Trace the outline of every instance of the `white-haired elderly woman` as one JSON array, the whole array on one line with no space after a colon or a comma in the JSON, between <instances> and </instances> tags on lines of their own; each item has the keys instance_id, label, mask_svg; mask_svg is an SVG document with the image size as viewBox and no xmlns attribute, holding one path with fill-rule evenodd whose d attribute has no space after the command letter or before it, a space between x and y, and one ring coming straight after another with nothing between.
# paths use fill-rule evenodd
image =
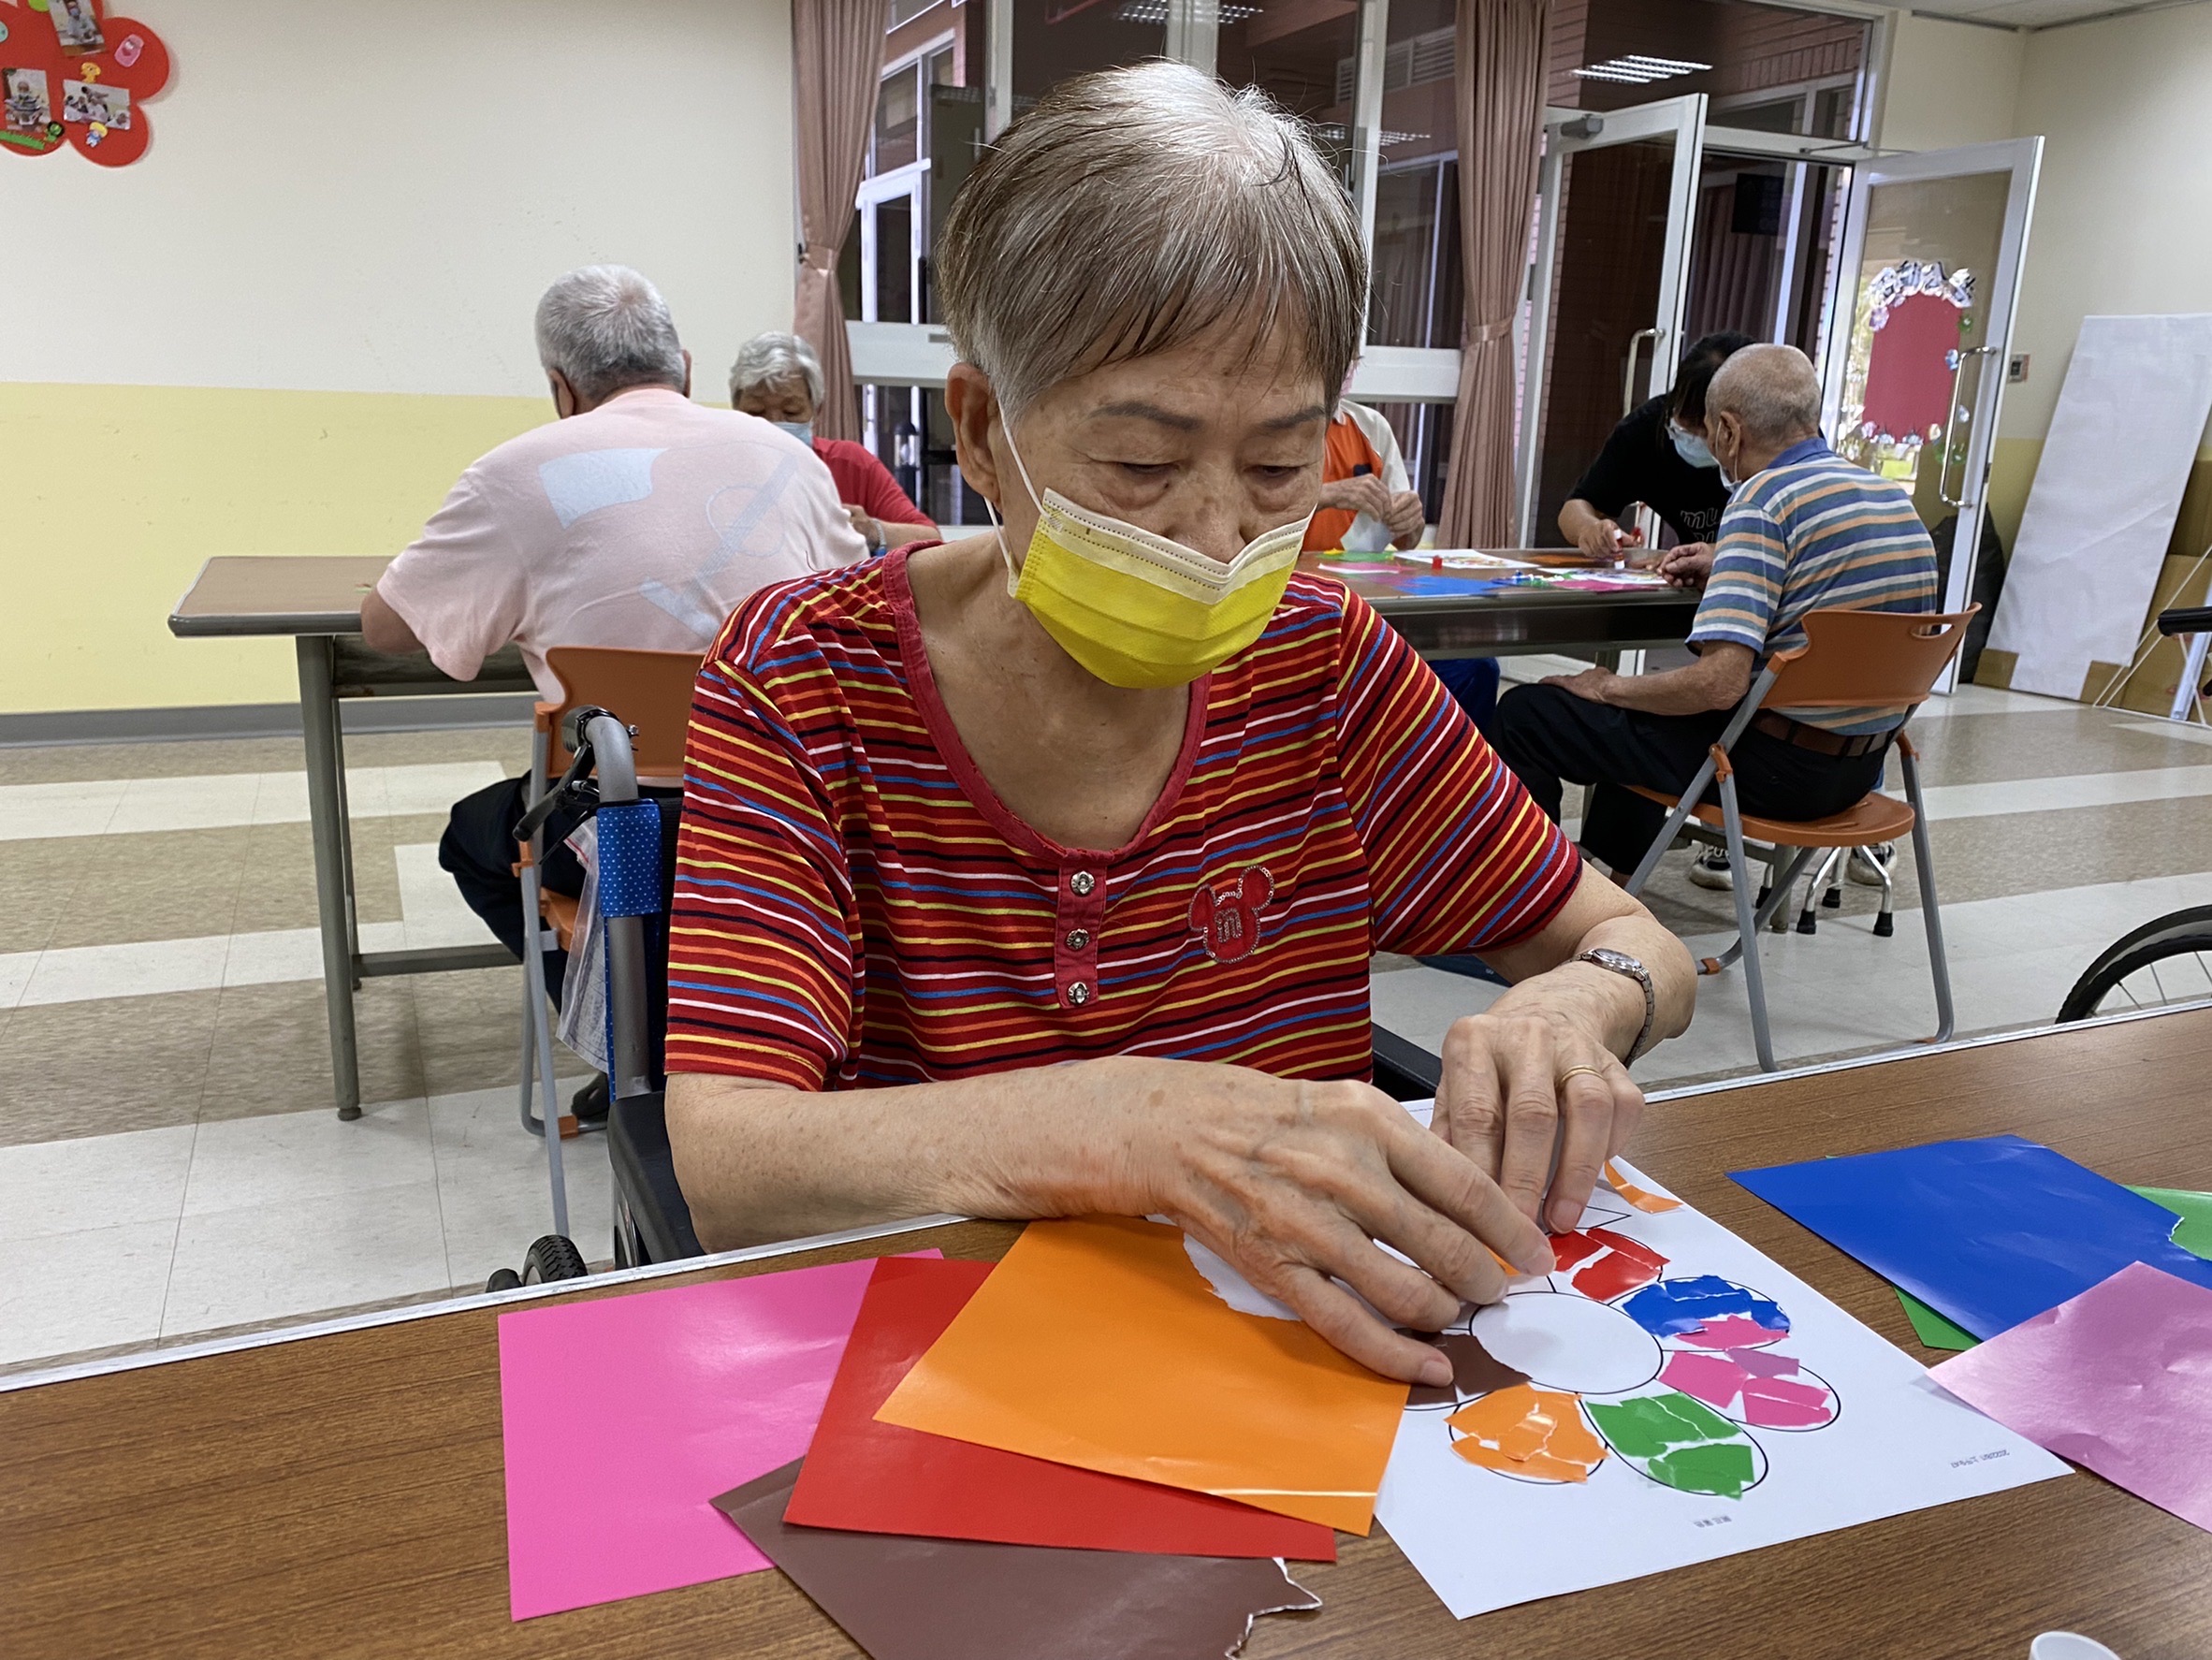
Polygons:
<instances>
[{"instance_id":1,"label":"white-haired elderly woman","mask_svg":"<svg viewBox=\"0 0 2212 1660\"><path fill-rule=\"evenodd\" d=\"M911 501L878 458L859 443L817 438L812 426L823 396L825 379L812 346L796 334L771 330L756 336L742 348L730 371L729 386L732 408L765 419L810 445L828 468L855 529L874 549L939 539L939 527Z\"/></svg>"},{"instance_id":2,"label":"white-haired elderly woman","mask_svg":"<svg viewBox=\"0 0 2212 1660\"><path fill-rule=\"evenodd\" d=\"M1159 63L1064 81L985 153L953 206L939 246L939 286L958 358L945 390L966 482L997 505L1003 530L779 586L737 611L705 663L695 703L671 953L668 1117L677 1172L702 1239L714 1248L940 1211L997 1217L1165 1214L1352 1355L1384 1374L1444 1381L1444 1357L1373 1317L1432 1330L1504 1289L1501 1262L1548 1270L1546 1227L1569 1229L1643 1104L1623 1060L1688 1024L1694 974L1686 950L1633 898L1590 872L1404 641L1337 584L1293 569L1319 488L1324 430L1357 342L1365 264L1350 202L1301 128L1264 100ZM1479 953L1513 985L1449 1029L1433 1134L1372 1085L1369 973L1374 953Z\"/></svg>"}]
</instances>

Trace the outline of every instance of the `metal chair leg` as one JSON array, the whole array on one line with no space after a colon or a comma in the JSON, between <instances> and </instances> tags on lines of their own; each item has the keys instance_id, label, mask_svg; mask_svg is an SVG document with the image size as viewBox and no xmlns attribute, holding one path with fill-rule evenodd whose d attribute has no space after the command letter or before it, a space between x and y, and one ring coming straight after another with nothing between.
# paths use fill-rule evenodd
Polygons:
<instances>
[{"instance_id":1,"label":"metal chair leg","mask_svg":"<svg viewBox=\"0 0 2212 1660\"><path fill-rule=\"evenodd\" d=\"M551 1020L547 1017L547 998L542 938L530 924L537 916L540 900L540 876L534 845L531 861L523 869L523 897L527 944L531 946L524 964L529 995L536 999L531 1014L536 1039L536 1056L543 1106L543 1135L546 1147L555 1233L566 1236L569 1232Z\"/></svg>"},{"instance_id":2,"label":"metal chair leg","mask_svg":"<svg viewBox=\"0 0 2212 1660\"><path fill-rule=\"evenodd\" d=\"M1743 961L1756 1053L1763 1070L1777 1070L1772 1053L1757 941L1761 923L1749 894L1748 870L1737 796L1732 774L1721 778L1721 798ZM1774 884L1777 894L1787 894L1787 885Z\"/></svg>"},{"instance_id":3,"label":"metal chair leg","mask_svg":"<svg viewBox=\"0 0 2212 1660\"><path fill-rule=\"evenodd\" d=\"M1939 1023L1933 1042L1948 1041L1955 1030L1955 1010L1933 870L1932 854L1915 757L1908 747L1899 746L1908 801L1914 810L1913 843Z\"/></svg>"},{"instance_id":4,"label":"metal chair leg","mask_svg":"<svg viewBox=\"0 0 2212 1660\"><path fill-rule=\"evenodd\" d=\"M1882 896L1872 932L1878 937L1888 938L1894 935L1894 881L1891 866L1895 861L1894 852L1889 863L1873 858L1870 850L1867 860L1880 875ZM1919 833L1920 826L1916 821L1915 835Z\"/></svg>"},{"instance_id":5,"label":"metal chair leg","mask_svg":"<svg viewBox=\"0 0 2212 1660\"><path fill-rule=\"evenodd\" d=\"M1840 850L1828 850L1825 858L1806 885L1803 901L1795 925L1797 932L1802 935L1815 934L1817 927L1815 910L1821 899Z\"/></svg>"}]
</instances>

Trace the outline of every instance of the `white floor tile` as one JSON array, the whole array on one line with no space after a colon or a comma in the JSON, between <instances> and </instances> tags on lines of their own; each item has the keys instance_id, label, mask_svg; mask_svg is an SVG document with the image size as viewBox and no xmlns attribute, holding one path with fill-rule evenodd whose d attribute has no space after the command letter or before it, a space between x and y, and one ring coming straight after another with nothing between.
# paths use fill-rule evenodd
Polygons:
<instances>
[{"instance_id":1,"label":"white floor tile","mask_svg":"<svg viewBox=\"0 0 2212 1660\"><path fill-rule=\"evenodd\" d=\"M452 877L439 866L437 843L401 844L393 849L407 944L415 949L491 942L496 938L464 901Z\"/></svg>"},{"instance_id":2,"label":"white floor tile","mask_svg":"<svg viewBox=\"0 0 2212 1660\"><path fill-rule=\"evenodd\" d=\"M188 1218L273 1202L299 1201L435 1182L428 1112L420 1100L366 1106L360 1118L347 1123L325 1109L200 1123L182 1209Z\"/></svg>"},{"instance_id":3,"label":"white floor tile","mask_svg":"<svg viewBox=\"0 0 2212 1660\"><path fill-rule=\"evenodd\" d=\"M497 1267L519 1268L530 1243L553 1230L544 1143L519 1127L515 1089L502 1088L435 1098L429 1104L449 1272L456 1287L478 1286ZM561 1144L571 1237L589 1261L606 1260L612 1256L611 1173L604 1133L572 1138ZM563 1080L558 1092L563 1101L585 1079Z\"/></svg>"},{"instance_id":4,"label":"white floor tile","mask_svg":"<svg viewBox=\"0 0 2212 1660\"><path fill-rule=\"evenodd\" d=\"M176 1251L161 1321L161 1335L175 1336L253 1321L310 1317L317 1313L444 1289L448 1284L436 1184L424 1179L407 1186L370 1187L313 1197L268 1198L241 1207L183 1216L177 1228Z\"/></svg>"},{"instance_id":5,"label":"white floor tile","mask_svg":"<svg viewBox=\"0 0 2212 1660\"><path fill-rule=\"evenodd\" d=\"M190 776L131 779L113 816L105 827L106 834L127 834L243 825L252 822L259 774Z\"/></svg>"},{"instance_id":6,"label":"white floor tile","mask_svg":"<svg viewBox=\"0 0 2212 1660\"><path fill-rule=\"evenodd\" d=\"M2007 816L2086 807L2123 805L2156 800L2199 797L2212 794L2212 764L2132 770L1928 787L1923 794L1930 821L2001 815Z\"/></svg>"},{"instance_id":7,"label":"white floor tile","mask_svg":"<svg viewBox=\"0 0 2212 1660\"><path fill-rule=\"evenodd\" d=\"M0 841L96 835L105 831L122 799L130 780L105 780L0 786Z\"/></svg>"},{"instance_id":8,"label":"white floor tile","mask_svg":"<svg viewBox=\"0 0 2212 1660\"><path fill-rule=\"evenodd\" d=\"M228 774L0 786L0 841L306 822L310 817L306 775L303 771ZM347 769L348 816L357 820L420 814L444 814L453 802L508 775L499 764L488 760Z\"/></svg>"},{"instance_id":9,"label":"white floor tile","mask_svg":"<svg viewBox=\"0 0 2212 1660\"><path fill-rule=\"evenodd\" d=\"M25 1007L208 988L220 985L231 941L226 935L123 944L48 949L39 954L17 1004Z\"/></svg>"},{"instance_id":10,"label":"white floor tile","mask_svg":"<svg viewBox=\"0 0 2212 1660\"><path fill-rule=\"evenodd\" d=\"M0 1010L11 1009L18 1006L34 974L42 952L29 951L21 953L0 954Z\"/></svg>"},{"instance_id":11,"label":"white floor tile","mask_svg":"<svg viewBox=\"0 0 2212 1660\"><path fill-rule=\"evenodd\" d=\"M2212 746L2212 726L2161 720L2124 722L2117 730L2150 735L2202 745Z\"/></svg>"},{"instance_id":12,"label":"white floor tile","mask_svg":"<svg viewBox=\"0 0 2212 1660\"><path fill-rule=\"evenodd\" d=\"M43 1143L0 1146L0 1239L22 1239L148 1221L173 1222L181 1212L195 1132L194 1126L183 1125Z\"/></svg>"},{"instance_id":13,"label":"white floor tile","mask_svg":"<svg viewBox=\"0 0 2212 1660\"><path fill-rule=\"evenodd\" d=\"M0 1240L0 1364L152 1340L157 1336L178 1222L171 1219L132 1222L70 1232Z\"/></svg>"}]
</instances>

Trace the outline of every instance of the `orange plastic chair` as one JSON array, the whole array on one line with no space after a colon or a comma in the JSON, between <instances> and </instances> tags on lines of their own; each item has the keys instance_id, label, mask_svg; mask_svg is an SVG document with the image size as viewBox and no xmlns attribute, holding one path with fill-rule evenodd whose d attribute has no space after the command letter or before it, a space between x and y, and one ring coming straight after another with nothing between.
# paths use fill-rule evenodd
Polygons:
<instances>
[{"instance_id":1,"label":"orange plastic chair","mask_svg":"<svg viewBox=\"0 0 2212 1660\"><path fill-rule=\"evenodd\" d=\"M1955 615L1831 609L1812 611L1801 619L1807 644L1769 657L1701 767L1680 797L1639 786L1634 792L1670 809L1666 822L1625 886L1639 895L1663 854L1681 839L1727 849L1739 936L1722 956L1700 961L1700 975L1718 974L1742 958L1758 1060L1765 1070L1776 1070L1756 940L1814 856L1910 837L1914 849L1939 1022L1932 1042L1945 1041L1955 1029L1955 1016L1915 750L1900 726L1895 739L1906 793L1905 800L1872 792L1843 812L1807 822L1748 817L1739 810L1730 752L1761 707L1840 708L1903 706L1913 709L1925 701L1964 641L1966 625L1980 608L1977 604ZM1770 880L1754 908L1747 880L1750 862L1764 865ZM1702 799L1717 780L1719 804ZM1883 917L1888 916L1891 896L1885 881ZM1765 849L1746 849L1747 838L1768 843Z\"/></svg>"},{"instance_id":2,"label":"orange plastic chair","mask_svg":"<svg viewBox=\"0 0 2212 1660\"><path fill-rule=\"evenodd\" d=\"M703 660L699 653L564 646L548 651L546 662L563 688L562 699L535 704L531 767L525 807L535 806L575 759L562 737L563 720L575 709L596 706L616 714L629 728L638 783L666 788L680 788L692 692ZM519 1114L525 1129L541 1135L545 1129L532 1105L534 1071L549 1106L555 1099L553 1040L548 990L543 983L543 956L547 950L572 950L580 922L576 898L544 890L538 872L544 852L541 837L533 837L515 866L524 884L525 977ZM579 1131L574 1114L558 1114L558 1135L570 1138ZM556 1232L566 1233L565 1222L557 1222Z\"/></svg>"}]
</instances>

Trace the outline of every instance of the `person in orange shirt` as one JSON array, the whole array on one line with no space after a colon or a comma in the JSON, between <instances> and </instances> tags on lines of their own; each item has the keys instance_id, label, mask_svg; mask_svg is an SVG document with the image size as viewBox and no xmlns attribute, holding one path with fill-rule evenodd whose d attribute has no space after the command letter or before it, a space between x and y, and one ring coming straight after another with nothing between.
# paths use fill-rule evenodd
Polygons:
<instances>
[{"instance_id":1,"label":"person in orange shirt","mask_svg":"<svg viewBox=\"0 0 2212 1660\"><path fill-rule=\"evenodd\" d=\"M1427 524L1422 498L1410 488L1410 479L1392 429L1377 411L1342 398L1327 431L1320 505L1310 524L1302 548L1309 552L1332 549L1378 554L1419 546ZM1488 720L1496 704L1500 674L1494 658L1432 659L1428 664L1479 729Z\"/></svg>"},{"instance_id":2,"label":"person in orange shirt","mask_svg":"<svg viewBox=\"0 0 2212 1660\"><path fill-rule=\"evenodd\" d=\"M1414 491L1397 441L1387 420L1374 409L1341 399L1336 415L1328 427L1321 495L1302 546L1305 552L1336 549L1381 554L1390 547L1417 547L1427 525L1422 498Z\"/></svg>"}]
</instances>

